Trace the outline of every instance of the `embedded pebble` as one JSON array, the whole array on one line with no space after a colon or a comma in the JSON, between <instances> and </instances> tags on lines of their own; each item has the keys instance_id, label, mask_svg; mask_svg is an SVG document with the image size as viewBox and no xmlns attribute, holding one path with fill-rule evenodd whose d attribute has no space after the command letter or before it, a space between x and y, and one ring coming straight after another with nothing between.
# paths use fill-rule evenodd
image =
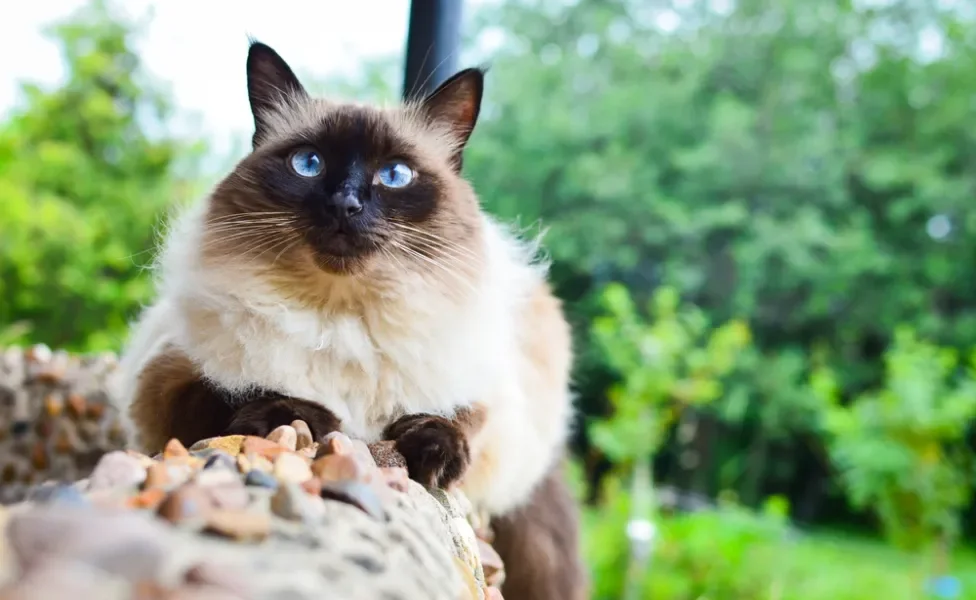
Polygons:
<instances>
[{"instance_id":1,"label":"embedded pebble","mask_svg":"<svg viewBox=\"0 0 976 600\"><path fill-rule=\"evenodd\" d=\"M315 442L310 429L306 422L301 420L296 420L291 423L291 427L296 431L296 450L302 451L300 450L311 447Z\"/></svg>"},{"instance_id":2,"label":"embedded pebble","mask_svg":"<svg viewBox=\"0 0 976 600\"><path fill-rule=\"evenodd\" d=\"M478 551L481 562L486 583L491 586L499 586L503 583L505 574L504 567L501 558L491 545L479 538L477 540Z\"/></svg>"},{"instance_id":3,"label":"embedded pebble","mask_svg":"<svg viewBox=\"0 0 976 600\"><path fill-rule=\"evenodd\" d=\"M109 572L134 577L154 577L162 560L169 533L158 523L131 512L111 512L71 509L61 506L39 508L12 516L7 529L10 546L22 566L27 569L50 558L63 557L81 561ZM111 536L104 535L110 530Z\"/></svg>"},{"instance_id":4,"label":"embedded pebble","mask_svg":"<svg viewBox=\"0 0 976 600\"><path fill-rule=\"evenodd\" d=\"M189 457L190 455L186 447L177 439L174 438L169 440L165 446L163 452L164 459L181 458Z\"/></svg>"},{"instance_id":5,"label":"embedded pebble","mask_svg":"<svg viewBox=\"0 0 976 600\"><path fill-rule=\"evenodd\" d=\"M292 453L281 453L274 462L274 474L279 480L289 482L300 483L309 479L313 476L312 472L307 462L301 457Z\"/></svg>"},{"instance_id":6,"label":"embedded pebble","mask_svg":"<svg viewBox=\"0 0 976 600\"><path fill-rule=\"evenodd\" d=\"M272 441L254 436L246 436L241 445L241 451L247 455L253 454L259 456L272 460L282 453L287 449Z\"/></svg>"},{"instance_id":7,"label":"embedded pebble","mask_svg":"<svg viewBox=\"0 0 976 600\"><path fill-rule=\"evenodd\" d=\"M33 502L45 504L50 504L69 505L75 507L86 507L92 504L75 485L64 483L49 483L37 487L29 494L27 500Z\"/></svg>"},{"instance_id":8,"label":"embedded pebble","mask_svg":"<svg viewBox=\"0 0 976 600\"><path fill-rule=\"evenodd\" d=\"M321 497L339 501L355 506L367 514L380 520L385 514L379 497L372 487L364 483L353 481L340 481L336 482L324 483L320 493Z\"/></svg>"},{"instance_id":9,"label":"embedded pebble","mask_svg":"<svg viewBox=\"0 0 976 600\"><path fill-rule=\"evenodd\" d=\"M328 434L323 438L315 458L330 454L347 454L352 453L354 449L351 438L342 432L335 431Z\"/></svg>"},{"instance_id":10,"label":"embedded pebble","mask_svg":"<svg viewBox=\"0 0 976 600\"><path fill-rule=\"evenodd\" d=\"M276 443L284 448L293 451L297 450L297 432L294 427L287 425L282 425L271 431L267 437L267 439Z\"/></svg>"},{"instance_id":11,"label":"embedded pebble","mask_svg":"<svg viewBox=\"0 0 976 600\"><path fill-rule=\"evenodd\" d=\"M158 509L159 516L173 524L194 523L201 523L212 509L212 501L210 495L199 487L189 484L181 487L169 495L161 504Z\"/></svg>"},{"instance_id":12,"label":"embedded pebble","mask_svg":"<svg viewBox=\"0 0 976 600\"><path fill-rule=\"evenodd\" d=\"M139 460L122 451L113 451L103 456L99 461L90 477L90 489L94 490L107 488L124 487L135 487L141 484L146 478L146 471Z\"/></svg>"},{"instance_id":13,"label":"embedded pebble","mask_svg":"<svg viewBox=\"0 0 976 600\"><path fill-rule=\"evenodd\" d=\"M392 467L406 467L406 462L402 455L396 449L394 441L381 441L375 442L369 445L370 452L375 464L381 468Z\"/></svg>"},{"instance_id":14,"label":"embedded pebble","mask_svg":"<svg viewBox=\"0 0 976 600\"><path fill-rule=\"evenodd\" d=\"M207 561L199 563L188 569L184 576L184 581L189 584L214 587L235 594L237 598L248 596L248 587L245 582L246 574L235 568Z\"/></svg>"},{"instance_id":15,"label":"embedded pebble","mask_svg":"<svg viewBox=\"0 0 976 600\"><path fill-rule=\"evenodd\" d=\"M267 513L243 510L215 510L209 514L206 524L207 531L223 535L241 541L260 541L269 535L271 528L271 521Z\"/></svg>"},{"instance_id":16,"label":"embedded pebble","mask_svg":"<svg viewBox=\"0 0 976 600\"><path fill-rule=\"evenodd\" d=\"M325 482L345 480L358 480L362 479L366 476L367 472L359 460L352 456L344 454L330 454L315 460L311 466L311 473Z\"/></svg>"},{"instance_id":17,"label":"embedded pebble","mask_svg":"<svg viewBox=\"0 0 976 600\"><path fill-rule=\"evenodd\" d=\"M231 435L227 436L202 440L192 445L190 450L199 450L212 449L222 451L235 458L241 451L241 446L246 436L240 435Z\"/></svg>"},{"instance_id":18,"label":"embedded pebble","mask_svg":"<svg viewBox=\"0 0 976 600\"><path fill-rule=\"evenodd\" d=\"M249 496L246 487L240 480L239 476L234 476L232 480L222 483L200 483L201 488L206 492L210 499L211 505L223 509L233 509L233 510L245 508L249 502Z\"/></svg>"},{"instance_id":19,"label":"embedded pebble","mask_svg":"<svg viewBox=\"0 0 976 600\"><path fill-rule=\"evenodd\" d=\"M235 458L225 452L218 450L213 450L213 454L206 458L203 469L221 468L222 469L236 471L237 467Z\"/></svg>"},{"instance_id":20,"label":"embedded pebble","mask_svg":"<svg viewBox=\"0 0 976 600\"><path fill-rule=\"evenodd\" d=\"M166 497L166 492L158 487L145 490L134 496L130 497L127 501L127 505L132 508L139 509L145 509L156 510Z\"/></svg>"},{"instance_id":21,"label":"embedded pebble","mask_svg":"<svg viewBox=\"0 0 976 600\"><path fill-rule=\"evenodd\" d=\"M408 488L409 476L407 469L403 467L384 467L379 469L380 477L388 487L401 492L406 492Z\"/></svg>"},{"instance_id":22,"label":"embedded pebble","mask_svg":"<svg viewBox=\"0 0 976 600\"><path fill-rule=\"evenodd\" d=\"M223 485L241 485L239 474L234 470L216 468L218 469L205 469L198 472L194 478L194 482L202 487L218 486Z\"/></svg>"},{"instance_id":23,"label":"embedded pebble","mask_svg":"<svg viewBox=\"0 0 976 600\"><path fill-rule=\"evenodd\" d=\"M309 506L311 498L301 487L294 483L284 483L277 490L277 491L271 499L271 510L277 515L285 519L298 521L310 519L311 514L311 510Z\"/></svg>"},{"instance_id":24,"label":"embedded pebble","mask_svg":"<svg viewBox=\"0 0 976 600\"><path fill-rule=\"evenodd\" d=\"M266 472L254 469L247 471L245 481L246 485L272 489L278 488L278 481L270 474Z\"/></svg>"}]
</instances>

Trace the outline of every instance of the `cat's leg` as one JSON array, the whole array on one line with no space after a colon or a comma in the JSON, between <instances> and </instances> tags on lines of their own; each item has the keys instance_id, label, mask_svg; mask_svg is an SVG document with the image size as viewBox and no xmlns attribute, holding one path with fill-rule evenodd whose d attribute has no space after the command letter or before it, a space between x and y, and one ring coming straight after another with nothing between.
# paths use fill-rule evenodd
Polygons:
<instances>
[{"instance_id":1,"label":"cat's leg","mask_svg":"<svg viewBox=\"0 0 976 600\"><path fill-rule=\"evenodd\" d=\"M282 425L288 425L295 420L302 420L308 425L314 439L319 440L331 432L339 431L341 427L340 419L331 411L317 403L272 393L262 393L243 404L232 414L229 423L221 433L225 435L239 434L266 437L272 430Z\"/></svg>"},{"instance_id":2,"label":"cat's leg","mask_svg":"<svg viewBox=\"0 0 976 600\"><path fill-rule=\"evenodd\" d=\"M139 374L135 391L129 410L129 416L135 427L141 448L150 453L158 453L169 439L176 438L187 447L204 438L235 434L265 436L278 426L300 419L307 423L316 440L340 428L340 421L331 411L315 403L268 392L256 392L243 396L233 394L206 380L185 354L172 347L166 347L162 352L147 362Z\"/></svg>"},{"instance_id":3,"label":"cat's leg","mask_svg":"<svg viewBox=\"0 0 976 600\"><path fill-rule=\"evenodd\" d=\"M491 524L495 537L492 545L502 560L505 570L505 579L501 591L505 600L585 600L588 596L588 577L580 557L579 518L577 506L568 489L563 477L563 471L558 464L535 489L527 503L501 517L492 518Z\"/></svg>"},{"instance_id":4,"label":"cat's leg","mask_svg":"<svg viewBox=\"0 0 976 600\"><path fill-rule=\"evenodd\" d=\"M462 478L471 462L471 448L469 440L484 424L484 409L478 405L459 409L452 418L428 414L410 414L402 416L387 427L383 434L384 439L394 441L396 450L404 457L410 478L428 487L445 488L457 482Z\"/></svg>"}]
</instances>

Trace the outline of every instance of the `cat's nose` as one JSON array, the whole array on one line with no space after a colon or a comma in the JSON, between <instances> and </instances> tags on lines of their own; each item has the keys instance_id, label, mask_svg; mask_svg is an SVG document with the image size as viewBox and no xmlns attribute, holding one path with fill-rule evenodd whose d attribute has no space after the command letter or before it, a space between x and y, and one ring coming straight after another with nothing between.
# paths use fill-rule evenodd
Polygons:
<instances>
[{"instance_id":1,"label":"cat's nose","mask_svg":"<svg viewBox=\"0 0 976 600\"><path fill-rule=\"evenodd\" d=\"M352 217L362 212L363 206L357 193L352 190L341 190L333 195L332 200L333 207L337 215L341 217Z\"/></svg>"}]
</instances>

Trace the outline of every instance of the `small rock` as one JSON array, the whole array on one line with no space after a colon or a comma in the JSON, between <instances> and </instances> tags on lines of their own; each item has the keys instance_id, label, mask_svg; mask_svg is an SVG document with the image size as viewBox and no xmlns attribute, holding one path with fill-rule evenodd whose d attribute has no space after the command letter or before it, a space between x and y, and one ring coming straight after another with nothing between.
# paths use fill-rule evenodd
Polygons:
<instances>
[{"instance_id":1,"label":"small rock","mask_svg":"<svg viewBox=\"0 0 976 600\"><path fill-rule=\"evenodd\" d=\"M241 451L248 455L252 454L265 457L272 460L282 453L287 451L283 447L267 439L254 436L246 436L241 446Z\"/></svg>"},{"instance_id":2,"label":"small rock","mask_svg":"<svg viewBox=\"0 0 976 600\"><path fill-rule=\"evenodd\" d=\"M238 471L242 473L249 473L252 469L250 460L243 454L238 454L236 457L236 462Z\"/></svg>"},{"instance_id":3,"label":"small rock","mask_svg":"<svg viewBox=\"0 0 976 600\"><path fill-rule=\"evenodd\" d=\"M376 467L377 465L367 444L361 440L357 439L352 440L353 454L366 468Z\"/></svg>"},{"instance_id":4,"label":"small rock","mask_svg":"<svg viewBox=\"0 0 976 600\"><path fill-rule=\"evenodd\" d=\"M130 449L125 451L128 455L138 460L144 468L148 468L152 465L156 463L152 458L141 453Z\"/></svg>"},{"instance_id":5,"label":"small rock","mask_svg":"<svg viewBox=\"0 0 976 600\"><path fill-rule=\"evenodd\" d=\"M409 475L407 469L403 467L385 467L379 469L380 478L388 487L401 492L408 492Z\"/></svg>"},{"instance_id":6,"label":"small rock","mask_svg":"<svg viewBox=\"0 0 976 600\"><path fill-rule=\"evenodd\" d=\"M17 555L19 564L27 570L52 558L66 558L85 563L111 573L132 579L155 579L165 562L169 541L168 532L156 522L144 518L133 512L109 512L94 510L80 510L63 506L37 507L12 516L7 530L12 551Z\"/></svg>"},{"instance_id":7,"label":"small rock","mask_svg":"<svg viewBox=\"0 0 976 600\"><path fill-rule=\"evenodd\" d=\"M189 451L178 439L174 438L168 441L165 446L163 452L164 459L183 458L189 458L190 456Z\"/></svg>"},{"instance_id":8,"label":"small rock","mask_svg":"<svg viewBox=\"0 0 976 600\"><path fill-rule=\"evenodd\" d=\"M108 600L127 600L131 597L129 593L130 585L121 578L109 576L104 572L76 560L51 558L42 562L30 570L23 572L20 578L5 585L0 593L0 600L41 600L73 598ZM143 597L138 600L151 600Z\"/></svg>"},{"instance_id":9,"label":"small rock","mask_svg":"<svg viewBox=\"0 0 976 600\"><path fill-rule=\"evenodd\" d=\"M381 441L369 444L369 449L372 457L376 465L382 468L387 467L406 467L406 462L404 458L396 449L394 441Z\"/></svg>"},{"instance_id":10,"label":"small rock","mask_svg":"<svg viewBox=\"0 0 976 600\"><path fill-rule=\"evenodd\" d=\"M278 486L278 481L271 474L255 469L247 472L245 481L246 485L272 489L276 489Z\"/></svg>"},{"instance_id":11,"label":"small rock","mask_svg":"<svg viewBox=\"0 0 976 600\"><path fill-rule=\"evenodd\" d=\"M289 482L300 483L309 479L313 476L312 472L307 462L301 457L293 453L286 452L279 455L274 463L274 474L279 480Z\"/></svg>"},{"instance_id":12,"label":"small rock","mask_svg":"<svg viewBox=\"0 0 976 600\"><path fill-rule=\"evenodd\" d=\"M300 420L296 420L291 423L291 427L295 429L297 437L296 442L296 450L301 450L310 447L314 444L314 439L309 427L305 421Z\"/></svg>"},{"instance_id":13,"label":"small rock","mask_svg":"<svg viewBox=\"0 0 976 600\"><path fill-rule=\"evenodd\" d=\"M277 515L285 519L299 521L308 519L310 515L308 507L308 495L297 484L291 483L284 483L279 487L277 491L271 499L271 509Z\"/></svg>"},{"instance_id":14,"label":"small rock","mask_svg":"<svg viewBox=\"0 0 976 600\"><path fill-rule=\"evenodd\" d=\"M60 454L70 454L79 446L78 441L67 428L63 428L59 433L55 442L55 451Z\"/></svg>"},{"instance_id":15,"label":"small rock","mask_svg":"<svg viewBox=\"0 0 976 600\"><path fill-rule=\"evenodd\" d=\"M318 478L313 476L311 479L307 480L301 484L302 489L307 493L314 496L319 497L323 484L322 480Z\"/></svg>"},{"instance_id":16,"label":"small rock","mask_svg":"<svg viewBox=\"0 0 976 600\"><path fill-rule=\"evenodd\" d=\"M23 420L19 419L14 421L11 425L10 430L13 436L20 437L28 433L30 429L30 422L25 419Z\"/></svg>"},{"instance_id":17,"label":"small rock","mask_svg":"<svg viewBox=\"0 0 976 600\"><path fill-rule=\"evenodd\" d=\"M199 487L189 484L181 487L168 496L160 505L157 511L160 517L174 524L193 523L191 524L202 523L213 509L211 496Z\"/></svg>"},{"instance_id":18,"label":"small rock","mask_svg":"<svg viewBox=\"0 0 976 600\"><path fill-rule=\"evenodd\" d=\"M33 489L28 495L27 500L33 502L44 504L56 504L77 507L86 507L90 506L89 500L73 485L65 483L47 483Z\"/></svg>"},{"instance_id":19,"label":"small rock","mask_svg":"<svg viewBox=\"0 0 976 600\"><path fill-rule=\"evenodd\" d=\"M317 452L317 448L315 444L302 448L296 451L299 455L310 460L315 459Z\"/></svg>"},{"instance_id":20,"label":"small rock","mask_svg":"<svg viewBox=\"0 0 976 600\"><path fill-rule=\"evenodd\" d=\"M144 485L147 488L156 488L167 490L180 484L178 483L174 484L171 477L169 465L162 462L153 462L146 471L146 477Z\"/></svg>"},{"instance_id":21,"label":"small rock","mask_svg":"<svg viewBox=\"0 0 976 600\"><path fill-rule=\"evenodd\" d=\"M325 482L345 480L360 480L364 479L367 473L360 462L354 456L346 454L331 454L322 457L314 461L311 466L311 473Z\"/></svg>"},{"instance_id":22,"label":"small rock","mask_svg":"<svg viewBox=\"0 0 976 600\"><path fill-rule=\"evenodd\" d=\"M49 394L44 399L44 412L50 417L57 417L63 412L64 404L61 398L54 394Z\"/></svg>"},{"instance_id":23,"label":"small rock","mask_svg":"<svg viewBox=\"0 0 976 600\"><path fill-rule=\"evenodd\" d=\"M87 402L84 396L76 393L68 394L67 401L68 409L72 416L76 418L82 418L85 414L87 407Z\"/></svg>"},{"instance_id":24,"label":"small rock","mask_svg":"<svg viewBox=\"0 0 976 600\"><path fill-rule=\"evenodd\" d=\"M249 502L249 496L245 487L238 478L232 483L226 483L222 484L205 486L204 489L210 497L211 504L220 509L236 510L246 508Z\"/></svg>"},{"instance_id":25,"label":"small rock","mask_svg":"<svg viewBox=\"0 0 976 600\"><path fill-rule=\"evenodd\" d=\"M260 470L269 473L273 471L273 463L268 459L263 456L253 454L247 456L247 457L252 469Z\"/></svg>"},{"instance_id":26,"label":"small rock","mask_svg":"<svg viewBox=\"0 0 976 600\"><path fill-rule=\"evenodd\" d=\"M484 589L485 596L485 600L504 600L499 588L493 586L489 586Z\"/></svg>"},{"instance_id":27,"label":"small rock","mask_svg":"<svg viewBox=\"0 0 976 600\"><path fill-rule=\"evenodd\" d=\"M354 449L351 438L342 432L335 431L328 434L323 438L316 456L316 458L331 454L350 454L354 452Z\"/></svg>"},{"instance_id":28,"label":"small rock","mask_svg":"<svg viewBox=\"0 0 976 600\"><path fill-rule=\"evenodd\" d=\"M241 541L261 541L269 535L271 527L270 517L265 513L243 510L215 510L208 517L205 530Z\"/></svg>"},{"instance_id":29,"label":"small rock","mask_svg":"<svg viewBox=\"0 0 976 600\"><path fill-rule=\"evenodd\" d=\"M101 402L89 402L87 409L87 417L94 420L99 421L102 419L106 411L106 407L105 403Z\"/></svg>"},{"instance_id":30,"label":"small rock","mask_svg":"<svg viewBox=\"0 0 976 600\"><path fill-rule=\"evenodd\" d=\"M339 481L324 484L320 493L323 498L335 500L355 506L367 514L375 518L380 519L384 517L385 512L378 496L370 485L354 481Z\"/></svg>"},{"instance_id":31,"label":"small rock","mask_svg":"<svg viewBox=\"0 0 976 600\"><path fill-rule=\"evenodd\" d=\"M126 504L129 508L156 510L166 497L166 493L162 488L154 487L145 490L134 496L127 499Z\"/></svg>"},{"instance_id":32,"label":"small rock","mask_svg":"<svg viewBox=\"0 0 976 600\"><path fill-rule=\"evenodd\" d=\"M500 586L504 581L505 572L503 563L501 558L491 545L483 540L479 539L477 541L478 550L486 583L491 586Z\"/></svg>"},{"instance_id":33,"label":"small rock","mask_svg":"<svg viewBox=\"0 0 976 600\"><path fill-rule=\"evenodd\" d=\"M33 468L39 471L43 471L47 469L49 465L47 450L44 442L39 440L34 445L31 452L31 461Z\"/></svg>"},{"instance_id":34,"label":"small rock","mask_svg":"<svg viewBox=\"0 0 976 600\"><path fill-rule=\"evenodd\" d=\"M291 451L295 451L297 444L297 431L292 427L288 425L282 425L271 431L267 437L268 441L272 441L285 448Z\"/></svg>"},{"instance_id":35,"label":"small rock","mask_svg":"<svg viewBox=\"0 0 976 600\"><path fill-rule=\"evenodd\" d=\"M191 450L215 449L225 452L234 458L241 453L241 447L245 437L241 435L230 435L221 437L211 438L199 441L191 446Z\"/></svg>"},{"instance_id":36,"label":"small rock","mask_svg":"<svg viewBox=\"0 0 976 600\"><path fill-rule=\"evenodd\" d=\"M112 451L102 457L96 466L90 477L90 489L95 490L116 487L135 487L141 484L146 478L146 471L139 460L122 451Z\"/></svg>"},{"instance_id":37,"label":"small rock","mask_svg":"<svg viewBox=\"0 0 976 600\"><path fill-rule=\"evenodd\" d=\"M194 478L195 483L203 487L209 487L223 485L232 485L234 484L241 485L239 474L234 469L233 471L226 469L216 468L214 469L205 469L198 472Z\"/></svg>"},{"instance_id":38,"label":"small rock","mask_svg":"<svg viewBox=\"0 0 976 600\"><path fill-rule=\"evenodd\" d=\"M207 457L203 467L205 470L214 469L221 469L228 470L232 472L237 472L236 460L228 453L218 450L214 450L214 453L208 459Z\"/></svg>"},{"instance_id":39,"label":"small rock","mask_svg":"<svg viewBox=\"0 0 976 600\"><path fill-rule=\"evenodd\" d=\"M232 567L208 562L202 562L190 568L184 575L184 582L196 586L212 586L235 594L239 599L249 595L249 586L245 583L246 573Z\"/></svg>"}]
</instances>

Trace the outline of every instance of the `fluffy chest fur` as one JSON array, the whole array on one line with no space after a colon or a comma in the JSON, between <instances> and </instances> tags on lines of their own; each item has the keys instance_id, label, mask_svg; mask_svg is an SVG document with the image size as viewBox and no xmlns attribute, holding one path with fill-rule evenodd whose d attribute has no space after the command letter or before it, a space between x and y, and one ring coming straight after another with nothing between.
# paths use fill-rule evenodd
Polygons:
<instances>
[{"instance_id":1,"label":"fluffy chest fur","mask_svg":"<svg viewBox=\"0 0 976 600\"><path fill-rule=\"evenodd\" d=\"M503 370L504 344L500 332L504 331L503 315L466 315L464 310L433 323L406 311L365 310L360 313L320 313L269 306L231 310L210 310L198 308L187 310L182 335L190 354L201 366L206 376L231 389L243 389L252 384L291 396L316 401L333 411L343 422L347 432L368 439L376 438L384 425L403 412L446 413L460 405L468 404Z\"/></svg>"},{"instance_id":2,"label":"fluffy chest fur","mask_svg":"<svg viewBox=\"0 0 976 600\"><path fill-rule=\"evenodd\" d=\"M243 273L209 269L174 250L171 264L181 263L181 268L166 271L165 293L139 324L129 353L133 360L149 356L164 343L174 344L185 352L208 378L226 388L242 391L255 386L320 403L337 414L349 434L369 440L378 438L384 426L402 413L424 412L446 414L458 407L495 396L490 391L513 377L517 331L514 315L540 276L524 262L515 261L513 241L489 223L487 266L461 299L431 285L422 275L398 277L392 288L368 289L347 281L333 286L328 303L315 309L293 306L266 280Z\"/></svg>"}]
</instances>

